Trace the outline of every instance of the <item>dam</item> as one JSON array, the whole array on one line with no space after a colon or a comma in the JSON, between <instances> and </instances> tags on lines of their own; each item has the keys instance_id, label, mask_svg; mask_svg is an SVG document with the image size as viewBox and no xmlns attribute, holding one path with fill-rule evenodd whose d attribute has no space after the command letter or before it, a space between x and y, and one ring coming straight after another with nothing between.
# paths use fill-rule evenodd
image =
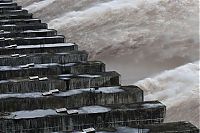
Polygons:
<instances>
[{"instance_id":1,"label":"dam","mask_svg":"<svg viewBox=\"0 0 200 133\"><path fill-rule=\"evenodd\" d=\"M184 133L199 133L199 129L188 122L180 122L164 123L166 112L166 106L158 101L144 101L144 95L143 90L136 86L130 85L125 87L121 83L121 77L119 73L114 71L106 71L106 64L100 61L89 61L87 51L78 50L78 44L67 41L64 36L58 35L57 31L53 29L49 29L47 24L36 18L33 18L33 15L11 0L0 0L0 132L5 133L42 133L65 132L84 132L88 133L95 132L99 132L154 133L166 132L175 133L179 132Z\"/></svg>"}]
</instances>

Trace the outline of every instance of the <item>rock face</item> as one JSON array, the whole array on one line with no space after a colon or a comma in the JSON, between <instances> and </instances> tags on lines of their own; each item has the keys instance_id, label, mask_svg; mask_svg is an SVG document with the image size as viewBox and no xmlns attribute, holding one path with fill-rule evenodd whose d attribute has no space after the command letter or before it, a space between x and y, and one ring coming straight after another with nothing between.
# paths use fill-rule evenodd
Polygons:
<instances>
[{"instance_id":1,"label":"rock face","mask_svg":"<svg viewBox=\"0 0 200 133\"><path fill-rule=\"evenodd\" d=\"M143 101L143 91L136 86L121 86L120 81L120 76L117 72L111 71L107 72L105 68L105 64L99 61L87 61L88 56L87 52L78 50L78 45L73 43L67 43L64 36L57 35L57 31L48 28L47 24L41 22L41 20L35 19L26 10L22 10L20 6L10 0L1 0L0 5L0 81L0 132L6 133L17 132L33 132L37 133L42 132L69 132L81 130L88 128L94 128L97 130L111 129L116 128L113 132L133 132L180 132L198 132L197 128L186 122L162 124L166 113L166 107L158 101Z\"/></svg>"}]
</instances>

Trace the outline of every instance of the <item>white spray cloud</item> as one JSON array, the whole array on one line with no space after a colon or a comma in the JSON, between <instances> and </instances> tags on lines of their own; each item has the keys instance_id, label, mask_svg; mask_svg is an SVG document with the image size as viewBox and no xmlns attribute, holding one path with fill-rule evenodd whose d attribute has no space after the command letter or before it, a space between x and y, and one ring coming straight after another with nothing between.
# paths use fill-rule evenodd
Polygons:
<instances>
[{"instance_id":1,"label":"white spray cloud","mask_svg":"<svg viewBox=\"0 0 200 133\"><path fill-rule=\"evenodd\" d=\"M82 11L73 11L69 13L67 13L58 18L53 20L49 22L50 25L55 28L58 29L64 25L70 24L83 23L87 21L90 21L93 17L95 18L103 16L102 14L105 14L109 12L115 11L126 8L137 8L138 5L145 2L151 3L159 1L160 0L153 0L149 1L143 0L132 0L134 1L126 0L115 0L104 3L98 4L92 7ZM97 17L94 17L95 16Z\"/></svg>"},{"instance_id":2,"label":"white spray cloud","mask_svg":"<svg viewBox=\"0 0 200 133\"><path fill-rule=\"evenodd\" d=\"M106 2L92 6L83 10L73 11L63 14L59 17L50 21L49 26L58 30L67 36L67 40L75 42L79 44L81 49L87 50L90 54L93 57L105 55L111 55L114 53L121 55L134 52L136 48L141 48L140 57L144 53L148 56L148 54L157 53L160 59L171 58L174 56L179 56L189 58L193 61L197 59L198 47L198 31L195 26L198 25L197 15L198 6L196 6L197 0L179 0L175 1L169 0L165 1L159 0L132 0L134 1L126 0L111 0L113 1Z\"/></svg>"},{"instance_id":3,"label":"white spray cloud","mask_svg":"<svg viewBox=\"0 0 200 133\"><path fill-rule=\"evenodd\" d=\"M199 61L198 62L186 64L175 69L166 71L154 77L145 79L136 83L136 85L142 88L145 92L145 100L159 100L163 102L167 107L168 111L166 112L171 115L173 114L173 118L172 116L166 116L172 118L171 121L174 120L188 120L194 122L194 124L198 125L199 121L199 114L198 114L200 105L199 100L200 93L199 93L200 86L199 77L200 72ZM185 117L189 114L184 114L184 110L189 110L187 111L191 113L189 118ZM179 108L179 112L175 112L171 113L174 108L178 106ZM180 109L182 108L183 110ZM179 115L176 114L178 113Z\"/></svg>"}]
</instances>

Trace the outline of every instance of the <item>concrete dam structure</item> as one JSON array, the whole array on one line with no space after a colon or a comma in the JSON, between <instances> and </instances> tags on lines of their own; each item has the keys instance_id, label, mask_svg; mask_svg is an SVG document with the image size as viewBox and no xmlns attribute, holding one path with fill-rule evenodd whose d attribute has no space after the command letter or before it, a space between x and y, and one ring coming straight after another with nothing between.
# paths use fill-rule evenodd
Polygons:
<instances>
[{"instance_id":1,"label":"concrete dam structure","mask_svg":"<svg viewBox=\"0 0 200 133\"><path fill-rule=\"evenodd\" d=\"M158 101L144 101L144 96L143 92L139 87L131 85L129 86L123 86L120 82L120 74L114 71L106 71L106 65L100 61L88 61L88 53L78 49L78 45L66 41L64 36L58 35L56 30L52 29L48 29L48 25L44 23L39 19L33 18L33 14L29 13L16 3L11 0L0 0L0 133L35 133L74 132L91 133L95 132L114 133L162 133L166 132L175 133L199 133L199 129L188 122L183 122L163 123L166 113L166 106Z\"/></svg>"}]
</instances>

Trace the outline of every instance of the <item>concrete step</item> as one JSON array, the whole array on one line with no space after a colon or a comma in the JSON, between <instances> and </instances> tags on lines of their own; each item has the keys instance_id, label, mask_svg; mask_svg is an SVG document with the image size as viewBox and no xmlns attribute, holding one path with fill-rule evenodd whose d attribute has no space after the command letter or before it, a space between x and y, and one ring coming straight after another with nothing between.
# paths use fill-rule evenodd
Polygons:
<instances>
[{"instance_id":1,"label":"concrete step","mask_svg":"<svg viewBox=\"0 0 200 133\"><path fill-rule=\"evenodd\" d=\"M1 14L0 17L1 20L10 19L32 19L33 18L33 14L29 14L31 13L27 14L19 14L15 15L17 14L7 15ZM0 6L0 8L1 8L1 7Z\"/></svg>"},{"instance_id":2,"label":"concrete step","mask_svg":"<svg viewBox=\"0 0 200 133\"><path fill-rule=\"evenodd\" d=\"M43 132L70 131L79 130L90 127L98 128L103 127L111 127L128 126L141 124L157 124L163 122L165 117L166 109L165 105L157 101L147 101L143 102L128 104L119 104L109 105L99 106L101 105L69 108L67 113L57 113L55 109L48 109L44 110L40 109L36 110L28 110L13 112L8 113L7 116L1 116L4 118L0 120L0 130L7 132L21 132L24 130L28 132ZM69 112L77 112L73 114Z\"/></svg>"},{"instance_id":3,"label":"concrete step","mask_svg":"<svg viewBox=\"0 0 200 133\"><path fill-rule=\"evenodd\" d=\"M125 127L109 128L105 129L101 128L96 130L96 133L188 133L186 132L195 133L199 133L199 129L190 123L188 122L182 121L180 122L163 123L155 124L142 125L127 127L123 126ZM74 131L76 132L71 132L74 133L81 133L81 131Z\"/></svg>"},{"instance_id":4,"label":"concrete step","mask_svg":"<svg viewBox=\"0 0 200 133\"><path fill-rule=\"evenodd\" d=\"M5 47L11 45L17 44L18 45L32 45L45 44L49 44L64 43L65 41L65 37L60 35L55 35L57 36L43 37L30 37L26 38L28 37L24 38L20 37L14 38L5 38L1 40L0 41L0 46Z\"/></svg>"},{"instance_id":5,"label":"concrete step","mask_svg":"<svg viewBox=\"0 0 200 133\"><path fill-rule=\"evenodd\" d=\"M0 66L16 66L28 64L32 63L39 64L43 64L54 63L63 64L75 62L82 62L87 61L88 57L88 53L85 51L69 51L71 52L59 53L40 53L32 54L28 53L28 55L25 55L19 54L19 56L12 57L12 55L1 55L0 58ZM61 49L63 49L62 46Z\"/></svg>"},{"instance_id":6,"label":"concrete step","mask_svg":"<svg viewBox=\"0 0 200 133\"><path fill-rule=\"evenodd\" d=\"M11 2L7 2L5 3L0 3L0 7L7 6L17 6L17 3Z\"/></svg>"},{"instance_id":7,"label":"concrete step","mask_svg":"<svg viewBox=\"0 0 200 133\"><path fill-rule=\"evenodd\" d=\"M19 38L19 37L23 38L38 37L50 37L55 36L57 35L57 31L52 29L43 29L39 30L28 30L26 31L12 32L7 31L9 32L0 32L0 38L5 38L3 39L8 38Z\"/></svg>"},{"instance_id":8,"label":"concrete step","mask_svg":"<svg viewBox=\"0 0 200 133\"><path fill-rule=\"evenodd\" d=\"M11 79L19 77L26 77L28 78L30 76L36 75L41 77L53 75L70 74L76 74L85 73L89 74L90 73L101 72L105 72L105 64L101 62L97 61L92 61L88 62L81 62L62 64L55 63L43 64L32 64L34 63L28 64L24 64L20 66L10 67L12 66L0 66L0 80Z\"/></svg>"},{"instance_id":9,"label":"concrete step","mask_svg":"<svg viewBox=\"0 0 200 133\"><path fill-rule=\"evenodd\" d=\"M13 2L13 0L1 0L0 3L8 3Z\"/></svg>"},{"instance_id":10,"label":"concrete step","mask_svg":"<svg viewBox=\"0 0 200 133\"><path fill-rule=\"evenodd\" d=\"M14 25L12 24L16 25L31 24L36 24L41 23L41 20L37 19L8 19L6 20L0 20L0 25Z\"/></svg>"},{"instance_id":11,"label":"concrete step","mask_svg":"<svg viewBox=\"0 0 200 133\"><path fill-rule=\"evenodd\" d=\"M23 110L33 110L38 109L61 108L66 107L64 108L69 108L85 106L98 105L119 104L125 104L129 103L142 102L143 100L143 91L139 88L135 86L115 86L113 87L109 87L89 88L73 90L68 90L70 91L56 93L50 96L44 96L43 97L42 92L28 93L5 94L0 94L0 112L11 112Z\"/></svg>"},{"instance_id":12,"label":"concrete step","mask_svg":"<svg viewBox=\"0 0 200 133\"><path fill-rule=\"evenodd\" d=\"M84 88L96 87L100 87L119 86L120 84L120 76L118 73L114 72L98 72L100 73L82 74L65 74L51 77L49 76L47 80L39 80L37 79L33 80L28 77L23 77L12 79L4 80L0 80L0 94L9 93L22 93L41 92L45 92L51 90L58 89L61 91ZM31 77L34 76L38 76L36 75L32 75Z\"/></svg>"},{"instance_id":13,"label":"concrete step","mask_svg":"<svg viewBox=\"0 0 200 133\"><path fill-rule=\"evenodd\" d=\"M20 6L3 6L5 7L0 7L0 12L3 12L5 10L21 10L23 8Z\"/></svg>"},{"instance_id":14,"label":"concrete step","mask_svg":"<svg viewBox=\"0 0 200 133\"><path fill-rule=\"evenodd\" d=\"M58 43L56 44L46 44L30 45L20 45L16 47L7 48L5 47L0 47L0 55L4 55L19 54L19 53L22 54L26 54L43 53L63 53L71 51L77 51L78 49L78 45L71 43Z\"/></svg>"},{"instance_id":15,"label":"concrete step","mask_svg":"<svg viewBox=\"0 0 200 133\"><path fill-rule=\"evenodd\" d=\"M23 9L21 10L0 10L0 14L3 15L7 15L5 14L9 15L16 14L17 15L24 14L28 14L28 11Z\"/></svg>"},{"instance_id":16,"label":"concrete step","mask_svg":"<svg viewBox=\"0 0 200 133\"><path fill-rule=\"evenodd\" d=\"M17 25L11 24L13 25L0 25L0 30L9 31L13 32L18 31L32 30L43 29L47 29L48 27L46 23L39 23L37 24L29 24Z\"/></svg>"}]
</instances>

